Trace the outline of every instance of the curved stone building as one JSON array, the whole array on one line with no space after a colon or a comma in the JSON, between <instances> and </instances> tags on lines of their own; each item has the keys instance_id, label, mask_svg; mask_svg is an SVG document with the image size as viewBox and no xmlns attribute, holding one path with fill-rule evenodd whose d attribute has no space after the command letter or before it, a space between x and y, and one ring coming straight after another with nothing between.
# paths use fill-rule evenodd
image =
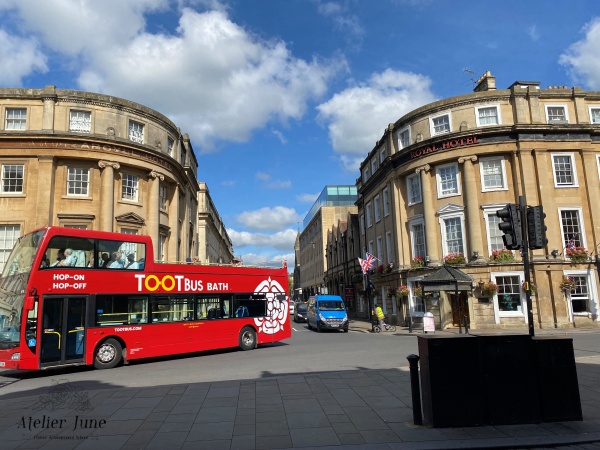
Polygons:
<instances>
[{"instance_id":1,"label":"curved stone building","mask_svg":"<svg viewBox=\"0 0 600 450\"><path fill-rule=\"evenodd\" d=\"M0 113L3 119L0 128L0 266L2 266L16 239L22 234L38 227L53 225L148 235L152 237L158 258L175 262L198 255L198 201L197 162L188 136L184 134L165 116L145 106L119 98L86 92L56 89L53 85L42 89L0 89Z\"/></svg>"},{"instance_id":2,"label":"curved stone building","mask_svg":"<svg viewBox=\"0 0 600 450\"><path fill-rule=\"evenodd\" d=\"M506 89L497 90L494 78L488 71L479 81L473 93L437 101L410 112L389 127L361 165L361 177L357 180L361 246L361 253L370 252L381 260L371 277L376 287L375 300L383 305L389 319L404 324L409 315L418 320L426 312L433 313L437 328L469 325L473 329L528 328L523 259L519 251L505 251L496 213L508 203L518 203L521 196L529 206L543 205L548 242L544 249L529 252L534 326L544 328L598 326L598 277L600 241L600 158L600 92L557 86L542 89L539 82L517 81ZM419 295L418 283L430 276L441 278L439 291ZM458 274L471 281L456 291L452 279ZM408 297L400 297L398 287L406 285L411 289ZM497 286L496 291L485 290L490 282ZM572 248L577 248L585 254L579 259ZM564 280L573 283L566 290ZM453 268L443 272L444 264Z\"/></svg>"}]
</instances>

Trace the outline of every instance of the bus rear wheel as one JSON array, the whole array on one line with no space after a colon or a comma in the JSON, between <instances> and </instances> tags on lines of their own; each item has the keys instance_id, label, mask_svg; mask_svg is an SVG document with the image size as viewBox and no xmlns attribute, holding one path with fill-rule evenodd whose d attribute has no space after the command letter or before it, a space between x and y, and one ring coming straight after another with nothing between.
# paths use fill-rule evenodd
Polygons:
<instances>
[{"instance_id":1,"label":"bus rear wheel","mask_svg":"<svg viewBox=\"0 0 600 450\"><path fill-rule=\"evenodd\" d=\"M97 369L109 369L118 365L122 359L122 346L118 341L112 338L110 338L100 344L96 350L94 360L94 367Z\"/></svg>"},{"instance_id":2,"label":"bus rear wheel","mask_svg":"<svg viewBox=\"0 0 600 450\"><path fill-rule=\"evenodd\" d=\"M256 332L250 327L246 327L241 330L239 337L239 347L244 351L250 350L255 348L257 343Z\"/></svg>"}]
</instances>

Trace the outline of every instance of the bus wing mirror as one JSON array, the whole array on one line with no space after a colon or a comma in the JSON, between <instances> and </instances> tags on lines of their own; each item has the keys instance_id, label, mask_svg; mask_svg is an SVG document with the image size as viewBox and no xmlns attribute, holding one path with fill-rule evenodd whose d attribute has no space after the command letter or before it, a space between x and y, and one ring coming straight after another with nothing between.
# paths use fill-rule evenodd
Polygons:
<instances>
[{"instance_id":1,"label":"bus wing mirror","mask_svg":"<svg viewBox=\"0 0 600 450\"><path fill-rule=\"evenodd\" d=\"M25 299L24 309L27 310L33 310L35 306L35 297L31 296L26 296Z\"/></svg>"}]
</instances>

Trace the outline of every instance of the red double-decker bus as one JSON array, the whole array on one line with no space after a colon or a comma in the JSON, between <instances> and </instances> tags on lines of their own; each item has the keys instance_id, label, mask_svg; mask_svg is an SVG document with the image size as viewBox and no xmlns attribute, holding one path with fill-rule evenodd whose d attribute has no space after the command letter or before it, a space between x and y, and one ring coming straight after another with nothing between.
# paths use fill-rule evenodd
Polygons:
<instances>
[{"instance_id":1,"label":"red double-decker bus","mask_svg":"<svg viewBox=\"0 0 600 450\"><path fill-rule=\"evenodd\" d=\"M122 362L136 359L235 347L248 351L261 344L273 343L290 337L288 283L288 274L285 261L277 268L155 263L151 239L144 236L53 227L46 227L32 232L19 238L5 265L0 282L0 368L25 369L41 369L69 365L94 365L97 369L112 368Z\"/></svg>"}]
</instances>

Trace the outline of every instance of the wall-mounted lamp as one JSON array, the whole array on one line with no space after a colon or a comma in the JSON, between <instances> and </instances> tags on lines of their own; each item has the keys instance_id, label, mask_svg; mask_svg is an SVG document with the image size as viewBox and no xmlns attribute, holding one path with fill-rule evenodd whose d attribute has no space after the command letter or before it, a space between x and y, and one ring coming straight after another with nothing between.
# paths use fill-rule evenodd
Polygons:
<instances>
[{"instance_id":1,"label":"wall-mounted lamp","mask_svg":"<svg viewBox=\"0 0 600 450\"><path fill-rule=\"evenodd\" d=\"M475 260L477 260L479 257L479 252L477 251L473 251L472 255L472 259Z\"/></svg>"},{"instance_id":2,"label":"wall-mounted lamp","mask_svg":"<svg viewBox=\"0 0 600 450\"><path fill-rule=\"evenodd\" d=\"M478 283L479 288L482 289L485 283L483 280L479 280Z\"/></svg>"},{"instance_id":3,"label":"wall-mounted lamp","mask_svg":"<svg viewBox=\"0 0 600 450\"><path fill-rule=\"evenodd\" d=\"M555 260L557 258L559 253L558 249L553 249L551 252L551 254Z\"/></svg>"},{"instance_id":4,"label":"wall-mounted lamp","mask_svg":"<svg viewBox=\"0 0 600 450\"><path fill-rule=\"evenodd\" d=\"M431 261L429 256L425 256L425 263L427 266L430 262Z\"/></svg>"}]
</instances>

